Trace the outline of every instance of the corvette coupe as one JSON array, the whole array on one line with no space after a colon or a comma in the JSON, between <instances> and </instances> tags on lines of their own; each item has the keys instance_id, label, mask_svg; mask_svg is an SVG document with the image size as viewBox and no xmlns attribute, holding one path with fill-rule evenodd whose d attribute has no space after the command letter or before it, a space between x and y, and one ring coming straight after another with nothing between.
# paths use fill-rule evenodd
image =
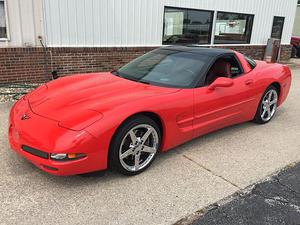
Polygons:
<instances>
[{"instance_id":1,"label":"corvette coupe","mask_svg":"<svg viewBox=\"0 0 300 225\"><path fill-rule=\"evenodd\" d=\"M248 121L253 121L259 124L265 124L273 118L277 109L287 97L291 83L291 72L288 66L257 61L232 50L205 48L194 46L169 46L156 49L136 59L117 70L110 72L83 74L63 77L42 85L16 102L10 111L9 126L9 140L11 148L43 170L54 175L74 175L111 168L125 175L135 175L142 172L150 166L159 152L163 152L192 139L227 126Z\"/></svg>"}]
</instances>

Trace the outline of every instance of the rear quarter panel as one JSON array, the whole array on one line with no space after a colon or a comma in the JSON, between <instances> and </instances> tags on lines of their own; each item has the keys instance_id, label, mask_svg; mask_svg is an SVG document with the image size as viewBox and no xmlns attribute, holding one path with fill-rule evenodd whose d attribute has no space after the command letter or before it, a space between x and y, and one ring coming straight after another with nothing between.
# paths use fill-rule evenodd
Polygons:
<instances>
[{"instance_id":1,"label":"rear quarter panel","mask_svg":"<svg viewBox=\"0 0 300 225\"><path fill-rule=\"evenodd\" d=\"M256 84L261 93L261 97L267 88L267 87L274 83L278 83L280 87L280 93L279 97L278 106L279 106L284 102L288 95L290 89L291 83L291 71L288 66L280 64L275 63L267 63L263 61L256 61L257 63L257 67L253 70L257 73L254 73L255 79L257 84Z\"/></svg>"}]
</instances>

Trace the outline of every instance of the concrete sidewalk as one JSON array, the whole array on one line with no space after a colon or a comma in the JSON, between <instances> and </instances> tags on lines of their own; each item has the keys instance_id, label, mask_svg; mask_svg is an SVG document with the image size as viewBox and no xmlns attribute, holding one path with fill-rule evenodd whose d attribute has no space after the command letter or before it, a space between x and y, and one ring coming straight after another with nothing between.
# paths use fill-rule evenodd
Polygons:
<instances>
[{"instance_id":1,"label":"concrete sidewalk","mask_svg":"<svg viewBox=\"0 0 300 225\"><path fill-rule=\"evenodd\" d=\"M300 113L300 70L293 70L293 85L288 99L280 109L272 122L262 126L251 123L246 123L221 130L197 139L158 156L151 168L144 173L134 177L126 177L110 172L103 176L97 175L65 177L55 177L44 173L10 150L7 141L7 120L10 104L0 104L0 111L0 199L0 224L144 224L171 224L192 213L215 202L220 200L249 185L262 179L289 164L300 160Z\"/></svg>"},{"instance_id":2,"label":"concrete sidewalk","mask_svg":"<svg viewBox=\"0 0 300 225\"><path fill-rule=\"evenodd\" d=\"M295 69L299 69L300 67L300 58L291 58L287 61L283 61L281 62L280 63L288 65L289 67Z\"/></svg>"}]
</instances>

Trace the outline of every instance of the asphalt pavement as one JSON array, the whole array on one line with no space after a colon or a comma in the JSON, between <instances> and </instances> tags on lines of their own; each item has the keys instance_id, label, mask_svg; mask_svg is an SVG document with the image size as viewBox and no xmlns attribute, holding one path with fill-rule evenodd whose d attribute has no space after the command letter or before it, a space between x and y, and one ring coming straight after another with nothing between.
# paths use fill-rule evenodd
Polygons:
<instances>
[{"instance_id":1,"label":"asphalt pavement","mask_svg":"<svg viewBox=\"0 0 300 225\"><path fill-rule=\"evenodd\" d=\"M296 165L287 169L272 177L267 181L255 185L250 192L245 195L235 198L228 203L220 206L213 207L205 213L205 215L195 220L191 225L234 225L238 224L257 225L300 225L300 162Z\"/></svg>"},{"instance_id":2,"label":"asphalt pavement","mask_svg":"<svg viewBox=\"0 0 300 225\"><path fill-rule=\"evenodd\" d=\"M86 176L56 177L41 171L11 150L7 140L7 120L11 103L0 103L0 224L111 224L141 224L145 225L160 224L172 224L210 205L238 192L278 171L290 164L300 161L300 118L299 114L300 104L300 69L293 69L293 82L290 94L287 100L279 110L272 122L265 125L257 125L250 122L234 126L203 136L170 151L159 155L156 160L148 170L138 176L127 177L111 172L90 175Z\"/></svg>"}]
</instances>

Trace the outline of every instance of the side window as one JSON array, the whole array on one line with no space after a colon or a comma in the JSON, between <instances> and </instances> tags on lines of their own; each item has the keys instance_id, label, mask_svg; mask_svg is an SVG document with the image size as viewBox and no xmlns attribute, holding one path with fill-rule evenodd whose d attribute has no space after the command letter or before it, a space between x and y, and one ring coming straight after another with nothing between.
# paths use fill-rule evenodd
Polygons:
<instances>
[{"instance_id":1,"label":"side window","mask_svg":"<svg viewBox=\"0 0 300 225\"><path fill-rule=\"evenodd\" d=\"M245 60L247 61L250 66L252 70L256 67L256 64L255 59L254 61L251 57L244 55Z\"/></svg>"},{"instance_id":2,"label":"side window","mask_svg":"<svg viewBox=\"0 0 300 225\"><path fill-rule=\"evenodd\" d=\"M240 65L240 64L234 56L229 56L231 57L227 60L230 62L231 66L231 78L234 78L241 75L242 73L243 75L243 71Z\"/></svg>"},{"instance_id":3,"label":"side window","mask_svg":"<svg viewBox=\"0 0 300 225\"><path fill-rule=\"evenodd\" d=\"M205 84L206 86L209 85L214 82L217 78L222 77L235 78L243 74L243 71L241 66L234 55L227 55L221 57L217 59L208 72L206 77Z\"/></svg>"}]
</instances>

